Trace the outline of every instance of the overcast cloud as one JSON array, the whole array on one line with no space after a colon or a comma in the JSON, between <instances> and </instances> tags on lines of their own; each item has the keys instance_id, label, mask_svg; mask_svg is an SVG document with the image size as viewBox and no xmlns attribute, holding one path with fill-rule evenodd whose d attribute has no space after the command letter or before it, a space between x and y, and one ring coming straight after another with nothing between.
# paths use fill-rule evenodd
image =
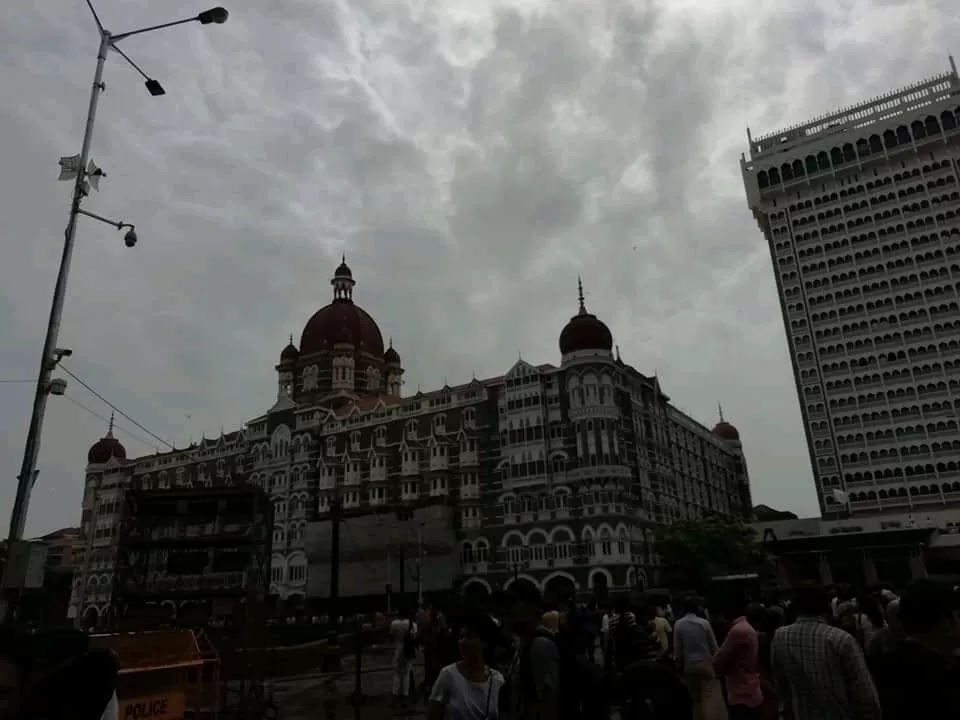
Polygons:
<instances>
[{"instance_id":1,"label":"overcast cloud","mask_svg":"<svg viewBox=\"0 0 960 720\"><path fill-rule=\"evenodd\" d=\"M109 175L86 208L137 224L141 244L131 251L111 228L82 221L60 345L73 348L70 368L153 432L175 444L236 427L268 407L276 395L274 364L283 345L330 296L329 275L344 250L359 282L354 296L378 321L404 358L408 391L502 373L521 355L533 362L558 362L557 335L576 307L575 275L583 273L589 308L609 323L626 360L659 377L675 403L705 423L715 422L718 401L743 434L756 500L807 515L817 508L768 255L745 203L738 163L748 125L761 134L947 69L950 38L960 37L960 18L951 0L757 0L631 2L627 0L238 0L226 26L189 26L129 40L123 48L168 89L166 97L150 98L137 75L114 54L109 61L92 156ZM34 379L68 208L70 184L56 182L58 156L78 153L97 44L95 28L81 0L0 3L0 141L4 150L0 186L0 381ZM86 450L105 430L104 423L64 399L51 400L28 531L37 533L78 522ZM6 524L33 392L30 383L0 383L0 510ZM117 32L196 13L205 0L99 0L104 25ZM110 410L71 380L68 395L105 417ZM130 455L154 449L121 433Z\"/></svg>"}]
</instances>

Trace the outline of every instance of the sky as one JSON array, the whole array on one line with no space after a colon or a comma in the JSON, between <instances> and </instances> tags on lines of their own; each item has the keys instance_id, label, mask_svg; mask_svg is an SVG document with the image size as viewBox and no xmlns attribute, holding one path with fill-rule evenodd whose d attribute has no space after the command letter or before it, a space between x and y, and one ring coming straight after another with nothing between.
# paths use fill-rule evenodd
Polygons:
<instances>
[{"instance_id":1,"label":"sky","mask_svg":"<svg viewBox=\"0 0 960 720\"><path fill-rule=\"evenodd\" d=\"M131 250L111 227L81 219L59 344L74 351L65 367L161 440L176 445L238 427L273 404L279 350L331 296L329 277L344 252L358 281L354 298L375 317L404 359L408 392L504 373L520 355L530 362L559 362L557 334L576 309L576 277L582 273L588 308L608 323L625 360L659 379L677 406L712 426L719 406L742 433L755 500L804 515L816 514L816 499L767 247L746 205L739 166L748 127L761 135L946 70L960 27L952 0L635 0L237 0L225 26L192 24L126 40L122 49L168 92L151 98L138 75L115 53L108 60L91 155L107 175L85 209L136 224L140 242ZM71 184L57 181L57 158L79 152L99 38L83 0L0 3L0 134L4 163L0 186L0 507L6 531L69 204ZM110 407L69 377L67 396L50 400L27 531L36 534L78 523L86 451L105 431ZM207 7L202 0L100 0L96 6L104 25L115 33L193 15ZM131 456L152 452L161 442L123 417L116 431Z\"/></svg>"}]
</instances>

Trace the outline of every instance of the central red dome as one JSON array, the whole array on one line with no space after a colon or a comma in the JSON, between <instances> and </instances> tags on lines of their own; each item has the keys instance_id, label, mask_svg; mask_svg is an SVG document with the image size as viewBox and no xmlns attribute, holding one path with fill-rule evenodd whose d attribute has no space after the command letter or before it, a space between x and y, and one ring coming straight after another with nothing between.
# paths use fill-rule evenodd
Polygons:
<instances>
[{"instance_id":1,"label":"central red dome","mask_svg":"<svg viewBox=\"0 0 960 720\"><path fill-rule=\"evenodd\" d=\"M381 332L376 322L366 311L349 301L337 300L316 312L308 321L303 331L300 343L300 358L314 353L329 351L337 343L350 343L360 350L382 358L384 351L384 344Z\"/></svg>"},{"instance_id":2,"label":"central red dome","mask_svg":"<svg viewBox=\"0 0 960 720\"><path fill-rule=\"evenodd\" d=\"M384 354L384 344L381 332L377 324L369 314L353 302L352 291L355 284L351 271L344 261L336 270L331 283L334 289L334 301L316 312L308 321L302 333L299 350L300 357L332 350L335 344L351 344L358 350L382 358Z\"/></svg>"}]
</instances>

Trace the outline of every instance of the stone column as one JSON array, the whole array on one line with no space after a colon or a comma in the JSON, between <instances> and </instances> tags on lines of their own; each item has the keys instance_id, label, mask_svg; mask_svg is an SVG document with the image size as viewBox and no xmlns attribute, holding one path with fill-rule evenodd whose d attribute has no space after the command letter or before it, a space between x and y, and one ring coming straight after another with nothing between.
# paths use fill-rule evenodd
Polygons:
<instances>
[{"instance_id":1,"label":"stone column","mask_svg":"<svg viewBox=\"0 0 960 720\"><path fill-rule=\"evenodd\" d=\"M819 572L822 585L827 586L831 586L834 582L831 567L826 553L819 553Z\"/></svg>"},{"instance_id":2,"label":"stone column","mask_svg":"<svg viewBox=\"0 0 960 720\"><path fill-rule=\"evenodd\" d=\"M862 560L864 581L867 587L873 586L879 584L879 578L874 559L870 551L864 551Z\"/></svg>"},{"instance_id":3,"label":"stone column","mask_svg":"<svg viewBox=\"0 0 960 720\"><path fill-rule=\"evenodd\" d=\"M911 578L916 579L928 577L922 547L918 546L910 550L909 562Z\"/></svg>"}]
</instances>

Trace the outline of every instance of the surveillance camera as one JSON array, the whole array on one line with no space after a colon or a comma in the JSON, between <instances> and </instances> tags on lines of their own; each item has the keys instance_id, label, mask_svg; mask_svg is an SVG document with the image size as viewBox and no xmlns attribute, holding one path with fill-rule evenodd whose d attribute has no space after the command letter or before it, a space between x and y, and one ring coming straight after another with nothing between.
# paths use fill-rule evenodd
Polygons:
<instances>
[{"instance_id":1,"label":"surveillance camera","mask_svg":"<svg viewBox=\"0 0 960 720\"><path fill-rule=\"evenodd\" d=\"M72 357L72 350L68 348L57 348L54 350L54 354L62 358L65 357Z\"/></svg>"},{"instance_id":2,"label":"surveillance camera","mask_svg":"<svg viewBox=\"0 0 960 720\"><path fill-rule=\"evenodd\" d=\"M137 243L138 239L135 230L131 228L124 236L124 240L126 247L130 248L134 247Z\"/></svg>"}]
</instances>

